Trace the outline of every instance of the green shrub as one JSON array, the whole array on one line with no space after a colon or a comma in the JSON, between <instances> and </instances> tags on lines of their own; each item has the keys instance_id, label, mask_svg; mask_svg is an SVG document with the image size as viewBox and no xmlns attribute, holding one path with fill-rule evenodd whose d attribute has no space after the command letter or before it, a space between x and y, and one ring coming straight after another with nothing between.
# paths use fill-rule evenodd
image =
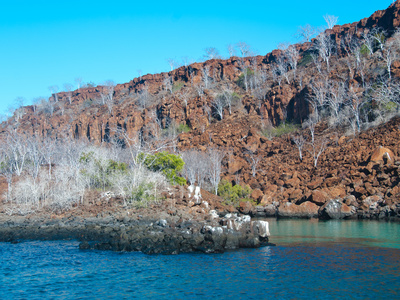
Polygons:
<instances>
[{"instance_id":1,"label":"green shrub","mask_svg":"<svg viewBox=\"0 0 400 300\"><path fill-rule=\"evenodd\" d=\"M192 129L186 124L182 124L176 125L175 121L172 121L170 125L166 128L162 130L162 135L165 136L174 136L184 132L188 132Z\"/></svg>"},{"instance_id":2,"label":"green shrub","mask_svg":"<svg viewBox=\"0 0 400 300\"><path fill-rule=\"evenodd\" d=\"M298 67L304 67L308 65L308 64L312 62L312 58L311 53L307 52L308 53L305 53L298 63Z\"/></svg>"},{"instance_id":3,"label":"green shrub","mask_svg":"<svg viewBox=\"0 0 400 300\"><path fill-rule=\"evenodd\" d=\"M186 124L179 124L179 126L177 127L177 131L178 135L180 133L185 133L190 131L192 129Z\"/></svg>"},{"instance_id":4,"label":"green shrub","mask_svg":"<svg viewBox=\"0 0 400 300\"><path fill-rule=\"evenodd\" d=\"M239 77L236 82L238 86L244 89L245 89L246 84L245 83L245 77L247 74L247 80L249 81L252 76L254 76L254 71L250 69L247 68Z\"/></svg>"},{"instance_id":5,"label":"green shrub","mask_svg":"<svg viewBox=\"0 0 400 300\"><path fill-rule=\"evenodd\" d=\"M241 201L248 201L253 203L254 202L250 199L250 195L252 191L250 187L248 186L242 187L242 186L237 184L237 185L232 186L232 184L226 180L221 180L221 181L218 186L218 195L224 199L224 203L228 205L233 205L237 207Z\"/></svg>"},{"instance_id":6,"label":"green shrub","mask_svg":"<svg viewBox=\"0 0 400 300\"><path fill-rule=\"evenodd\" d=\"M126 163L114 161L115 160L107 159L107 160L95 157L95 153L92 151L85 153L85 152L81 154L80 161L84 166L80 173L89 179L89 187L94 188L102 188L103 190L112 186L112 175L118 172L124 174L126 174L128 170L128 167Z\"/></svg>"},{"instance_id":7,"label":"green shrub","mask_svg":"<svg viewBox=\"0 0 400 300\"><path fill-rule=\"evenodd\" d=\"M169 153L165 151L163 152L159 152L153 155L148 155L145 159L144 163L148 169L155 172L159 172L163 173L171 184L177 184L182 185L186 184L186 180L184 178L177 175L178 172L182 171L184 165L184 161L180 156Z\"/></svg>"},{"instance_id":8,"label":"green shrub","mask_svg":"<svg viewBox=\"0 0 400 300\"><path fill-rule=\"evenodd\" d=\"M363 44L360 49L359 51L360 51L361 56L365 57L369 56L370 53L367 46L364 44Z\"/></svg>"},{"instance_id":9,"label":"green shrub","mask_svg":"<svg viewBox=\"0 0 400 300\"><path fill-rule=\"evenodd\" d=\"M279 137L283 135L292 133L298 130L299 128L300 127L296 124L289 123L285 123L283 124L278 125L280 126L274 127L272 126L268 127L262 131L262 134L268 138L271 139L274 137Z\"/></svg>"},{"instance_id":10,"label":"green shrub","mask_svg":"<svg viewBox=\"0 0 400 300\"><path fill-rule=\"evenodd\" d=\"M172 92L176 92L180 90L181 90L184 85L184 82L180 81L176 81L175 83L174 81L172 88Z\"/></svg>"},{"instance_id":11,"label":"green shrub","mask_svg":"<svg viewBox=\"0 0 400 300\"><path fill-rule=\"evenodd\" d=\"M155 195L150 192L154 189L154 184L152 183L141 183L139 186L132 191L130 197L128 197L128 204L134 205L136 207L145 207L151 202L155 200Z\"/></svg>"}]
</instances>

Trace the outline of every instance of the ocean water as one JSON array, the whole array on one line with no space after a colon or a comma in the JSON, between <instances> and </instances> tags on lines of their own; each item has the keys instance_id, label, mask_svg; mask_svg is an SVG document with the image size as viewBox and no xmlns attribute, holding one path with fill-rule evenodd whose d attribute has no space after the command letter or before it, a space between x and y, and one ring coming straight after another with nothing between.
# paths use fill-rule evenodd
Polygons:
<instances>
[{"instance_id":1,"label":"ocean water","mask_svg":"<svg viewBox=\"0 0 400 300\"><path fill-rule=\"evenodd\" d=\"M119 253L108 251L79 251L77 241L27 241L16 244L0 243L0 299L311 299L400 299L400 223L344 221L314 222L305 220L289 220L277 221L270 221L271 241L278 246L253 249L246 249L218 254L184 254L168 256L162 255L145 255L141 253Z\"/></svg>"}]
</instances>

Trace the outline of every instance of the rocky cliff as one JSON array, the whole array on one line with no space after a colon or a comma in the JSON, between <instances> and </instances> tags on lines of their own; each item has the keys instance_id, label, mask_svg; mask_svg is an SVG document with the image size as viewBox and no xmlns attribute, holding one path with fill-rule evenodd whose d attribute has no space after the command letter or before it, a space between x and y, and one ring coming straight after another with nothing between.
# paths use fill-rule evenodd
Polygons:
<instances>
[{"instance_id":1,"label":"rocky cliff","mask_svg":"<svg viewBox=\"0 0 400 300\"><path fill-rule=\"evenodd\" d=\"M15 116L3 125L3 135L7 127L16 127L19 131L46 137L67 136L74 139L82 139L97 143L110 141L116 130L120 129L133 136L140 132L144 137L161 138L172 124L189 126L190 131L178 135L177 150L181 151L193 148L204 150L210 147L217 147L225 151L223 178L232 182L250 185L253 190L252 198L261 205L258 209L242 207L243 212L261 215L300 216L337 216L342 217L399 214L399 166L397 158L400 152L398 140L400 120L396 119L353 137L345 136L344 130L328 128L327 123L320 123L317 127L316 135L326 138L328 147L319 158L318 169L313 164L313 156L306 151L301 162L296 147L289 135L271 140L261 133L268 124L275 126L289 121L300 124L307 119L312 111L308 100L312 92L311 83L315 82L318 67L311 59L317 39L311 42L295 45L299 52L297 75L291 67L286 68L291 79L284 79L283 71L275 72L278 61L284 54L280 49L263 56L216 59L184 66L167 73L145 75L126 83L113 86L109 102L105 103L106 92L111 87L101 86L79 89L70 93L62 92L52 96L46 104L26 107L20 117ZM400 0L388 8L358 22L333 27L325 32L335 43L335 52L332 58L332 69L328 67L324 76L328 79L342 78L350 86L363 83L366 76L371 82L386 74L377 51L365 57L365 74L357 68L352 69L347 62L346 41L362 37L377 28L385 30L386 39L390 40L400 24ZM213 102L227 88L239 98L230 112L225 107L223 119L217 116ZM380 146L388 147L394 156L393 160L371 159L372 152ZM261 159L254 175L249 160L251 154L257 154ZM399 76L400 64L395 56L388 75ZM253 82L249 79L247 87L246 76L252 77ZM304 135L311 138L308 131L304 131ZM262 78L262 85L255 81Z\"/></svg>"}]
</instances>

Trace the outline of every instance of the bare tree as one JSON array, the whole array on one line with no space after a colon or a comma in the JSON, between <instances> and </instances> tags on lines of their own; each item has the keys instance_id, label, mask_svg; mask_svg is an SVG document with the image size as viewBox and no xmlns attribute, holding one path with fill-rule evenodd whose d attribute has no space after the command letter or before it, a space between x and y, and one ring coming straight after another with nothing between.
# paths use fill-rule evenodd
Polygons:
<instances>
[{"instance_id":1,"label":"bare tree","mask_svg":"<svg viewBox=\"0 0 400 300\"><path fill-rule=\"evenodd\" d=\"M319 59L319 55L315 54L316 53L311 53L311 57L315 66L317 70L320 75L323 75L322 70L322 64L320 60Z\"/></svg>"},{"instance_id":2,"label":"bare tree","mask_svg":"<svg viewBox=\"0 0 400 300\"><path fill-rule=\"evenodd\" d=\"M310 42L312 37L314 37L318 32L318 30L314 27L309 24L304 25L306 26L300 26L297 32L297 36L306 42Z\"/></svg>"},{"instance_id":3,"label":"bare tree","mask_svg":"<svg viewBox=\"0 0 400 300\"><path fill-rule=\"evenodd\" d=\"M295 144L297 147L298 148L300 161L303 161L302 151L305 145L306 145L306 141L303 135L296 135L298 136L293 136L292 139Z\"/></svg>"},{"instance_id":4,"label":"bare tree","mask_svg":"<svg viewBox=\"0 0 400 300\"><path fill-rule=\"evenodd\" d=\"M238 60L240 71L242 72L241 77L243 78L239 80L243 81L239 84L242 88L244 84L244 87L246 91L247 92L249 88L249 79L251 71L246 64L246 61L242 58Z\"/></svg>"},{"instance_id":5,"label":"bare tree","mask_svg":"<svg viewBox=\"0 0 400 300\"><path fill-rule=\"evenodd\" d=\"M187 66L188 68L189 62L189 57L185 56L183 57L182 58L182 62L186 69Z\"/></svg>"},{"instance_id":6,"label":"bare tree","mask_svg":"<svg viewBox=\"0 0 400 300\"><path fill-rule=\"evenodd\" d=\"M167 60L167 61L171 69L171 71L173 71L176 65L176 61L174 59L170 58L168 59Z\"/></svg>"},{"instance_id":7,"label":"bare tree","mask_svg":"<svg viewBox=\"0 0 400 300\"><path fill-rule=\"evenodd\" d=\"M208 160L207 156L203 153L196 150L192 149L184 152L181 155L185 163L184 167L184 171L185 175L189 182L193 185L197 182L197 185L201 187L203 186L206 176L206 172L205 172L208 168Z\"/></svg>"},{"instance_id":8,"label":"bare tree","mask_svg":"<svg viewBox=\"0 0 400 300\"><path fill-rule=\"evenodd\" d=\"M210 148L207 152L209 160L209 164L208 177L210 182L213 187L215 193L217 196L218 190L218 186L220 181L220 177L222 170L222 159L224 158L225 154L221 151L217 149Z\"/></svg>"},{"instance_id":9,"label":"bare tree","mask_svg":"<svg viewBox=\"0 0 400 300\"><path fill-rule=\"evenodd\" d=\"M346 93L346 89L344 83L342 82L336 83L338 82L331 82L328 87L329 91L327 93L326 97L326 101L329 106L331 114L335 123L337 123L340 119L340 118L339 114L345 102Z\"/></svg>"},{"instance_id":10,"label":"bare tree","mask_svg":"<svg viewBox=\"0 0 400 300\"><path fill-rule=\"evenodd\" d=\"M236 55L236 50L234 45L230 44L229 45L228 43L227 48L229 55L229 57L232 57Z\"/></svg>"},{"instance_id":11,"label":"bare tree","mask_svg":"<svg viewBox=\"0 0 400 300\"><path fill-rule=\"evenodd\" d=\"M394 44L393 42L388 42L385 47L382 51L381 56L384 61L386 65L386 68L388 72L389 79L391 79L391 66L393 62L396 58L396 54Z\"/></svg>"},{"instance_id":12,"label":"bare tree","mask_svg":"<svg viewBox=\"0 0 400 300\"><path fill-rule=\"evenodd\" d=\"M253 54L250 46L244 42L238 42L236 45L236 46L239 50L240 54L242 58L247 56L251 56Z\"/></svg>"},{"instance_id":13,"label":"bare tree","mask_svg":"<svg viewBox=\"0 0 400 300\"><path fill-rule=\"evenodd\" d=\"M26 99L25 98L20 96L21 97L17 97L15 100L15 103L17 107L18 108L24 106L26 102Z\"/></svg>"},{"instance_id":14,"label":"bare tree","mask_svg":"<svg viewBox=\"0 0 400 300\"><path fill-rule=\"evenodd\" d=\"M53 140L47 137L48 138L45 138L43 142L40 143L39 150L40 151L44 161L47 163L48 167L48 174L50 181L52 178L52 165L57 154L56 152L59 148L55 140Z\"/></svg>"},{"instance_id":15,"label":"bare tree","mask_svg":"<svg viewBox=\"0 0 400 300\"><path fill-rule=\"evenodd\" d=\"M316 139L312 142L310 144L310 149L307 149L313 158L313 162L315 169L317 166L318 160L321 154L326 150L328 142L326 139L322 138L323 139Z\"/></svg>"},{"instance_id":16,"label":"bare tree","mask_svg":"<svg viewBox=\"0 0 400 300\"><path fill-rule=\"evenodd\" d=\"M221 58L221 57L218 50L214 47L209 47L204 49L205 53L206 52L205 56L204 56L206 60L211 59L217 59Z\"/></svg>"},{"instance_id":17,"label":"bare tree","mask_svg":"<svg viewBox=\"0 0 400 300\"><path fill-rule=\"evenodd\" d=\"M78 90L82 87L83 83L83 79L80 77L78 77L74 79L75 83L77 84L77 88Z\"/></svg>"},{"instance_id":18,"label":"bare tree","mask_svg":"<svg viewBox=\"0 0 400 300\"><path fill-rule=\"evenodd\" d=\"M315 140L315 129L317 122L317 117L314 113L309 116L309 117L303 124L303 128L308 128L310 131L311 139L311 143L314 144Z\"/></svg>"},{"instance_id":19,"label":"bare tree","mask_svg":"<svg viewBox=\"0 0 400 300\"><path fill-rule=\"evenodd\" d=\"M273 64L272 70L271 70L274 81L276 81L277 82L279 86L281 86L282 80L283 77L282 77L281 73L277 64L275 64L274 66Z\"/></svg>"},{"instance_id":20,"label":"bare tree","mask_svg":"<svg viewBox=\"0 0 400 300\"><path fill-rule=\"evenodd\" d=\"M316 37L316 42L314 46L314 47L318 52L319 56L326 62L328 74L330 71L330 59L335 50L336 46L335 42L332 40L330 36L324 33L322 33Z\"/></svg>"},{"instance_id":21,"label":"bare tree","mask_svg":"<svg viewBox=\"0 0 400 300\"><path fill-rule=\"evenodd\" d=\"M258 167L260 162L262 158L261 156L257 155L252 151L247 151L248 157L247 155L247 160L250 164L251 169L252 173L252 177L255 177L256 173L259 171Z\"/></svg>"},{"instance_id":22,"label":"bare tree","mask_svg":"<svg viewBox=\"0 0 400 300\"><path fill-rule=\"evenodd\" d=\"M296 74L298 62L300 58L300 53L298 48L294 45L290 45L284 52L287 59L287 61L293 71L293 77L295 81L296 79Z\"/></svg>"},{"instance_id":23,"label":"bare tree","mask_svg":"<svg viewBox=\"0 0 400 300\"><path fill-rule=\"evenodd\" d=\"M268 76L266 71L264 70L260 70L257 68L254 69L254 74L250 79L250 88L252 92L252 95L255 96L258 101L258 106L261 107L262 100L265 100L266 94L268 88L265 83L266 83Z\"/></svg>"},{"instance_id":24,"label":"bare tree","mask_svg":"<svg viewBox=\"0 0 400 300\"><path fill-rule=\"evenodd\" d=\"M211 87L212 81L212 77L210 75L210 67L208 66L204 66L201 68L202 76L202 80L204 84L205 89L209 89Z\"/></svg>"},{"instance_id":25,"label":"bare tree","mask_svg":"<svg viewBox=\"0 0 400 300\"><path fill-rule=\"evenodd\" d=\"M59 88L57 85L52 85L54 86L51 86L48 88L52 94L53 98L54 96L54 101L57 102L58 102L58 93L57 95Z\"/></svg>"},{"instance_id":26,"label":"bare tree","mask_svg":"<svg viewBox=\"0 0 400 300\"><path fill-rule=\"evenodd\" d=\"M143 109L144 109L148 107L152 104L153 100L152 101L152 96L149 92L148 90L148 86L147 85L138 93L137 104Z\"/></svg>"},{"instance_id":27,"label":"bare tree","mask_svg":"<svg viewBox=\"0 0 400 300\"><path fill-rule=\"evenodd\" d=\"M186 107L187 107L190 96L190 92L187 90L186 89L182 89L178 94L179 99L180 99L184 102L185 106Z\"/></svg>"},{"instance_id":28,"label":"bare tree","mask_svg":"<svg viewBox=\"0 0 400 300\"><path fill-rule=\"evenodd\" d=\"M373 28L371 32L371 36L375 43L382 52L383 50L385 45L386 33L383 29L379 28Z\"/></svg>"},{"instance_id":29,"label":"bare tree","mask_svg":"<svg viewBox=\"0 0 400 300\"><path fill-rule=\"evenodd\" d=\"M368 101L368 99L362 95L360 95L359 87L355 87L351 86L350 87L348 91L349 99L347 105L347 106L350 110L352 117L349 118L350 123L353 127L354 131L357 133L359 133L361 129L361 115L363 107L365 106Z\"/></svg>"},{"instance_id":30,"label":"bare tree","mask_svg":"<svg viewBox=\"0 0 400 300\"><path fill-rule=\"evenodd\" d=\"M223 95L218 95L212 100L211 104L213 107L216 113L220 119L221 121L223 118L225 108L228 106L226 99Z\"/></svg>"},{"instance_id":31,"label":"bare tree","mask_svg":"<svg viewBox=\"0 0 400 300\"><path fill-rule=\"evenodd\" d=\"M229 88L224 88L223 92L220 95L220 97L223 97L225 101L224 101L228 109L230 116L232 113L232 106L236 104L236 103L239 99L239 97L235 94L233 90Z\"/></svg>"},{"instance_id":32,"label":"bare tree","mask_svg":"<svg viewBox=\"0 0 400 300\"><path fill-rule=\"evenodd\" d=\"M325 105L327 97L328 91L327 81L315 81L310 84L310 85L312 92L312 93L307 99L313 108L313 112L318 122L320 118L320 111Z\"/></svg>"},{"instance_id":33,"label":"bare tree","mask_svg":"<svg viewBox=\"0 0 400 300\"><path fill-rule=\"evenodd\" d=\"M64 84L64 88L66 93L67 98L69 102L69 104L72 104L72 95L73 85L69 83L65 83L67 84Z\"/></svg>"},{"instance_id":34,"label":"bare tree","mask_svg":"<svg viewBox=\"0 0 400 300\"><path fill-rule=\"evenodd\" d=\"M173 85L172 78L171 76L167 76L163 81L163 85L165 86L165 89L170 91L171 94L173 91Z\"/></svg>"},{"instance_id":35,"label":"bare tree","mask_svg":"<svg viewBox=\"0 0 400 300\"><path fill-rule=\"evenodd\" d=\"M200 98L203 98L204 92L204 87L205 89L203 82L199 82L195 84L194 83L194 87L197 93Z\"/></svg>"},{"instance_id":36,"label":"bare tree","mask_svg":"<svg viewBox=\"0 0 400 300\"><path fill-rule=\"evenodd\" d=\"M288 72L288 63L284 58L283 56L279 56L276 62L276 68L279 73L279 75L286 79L286 80L289 85L290 83Z\"/></svg>"},{"instance_id":37,"label":"bare tree","mask_svg":"<svg viewBox=\"0 0 400 300\"><path fill-rule=\"evenodd\" d=\"M114 103L114 94L115 84L113 81L109 80L105 82L100 92L100 96L101 98L102 104L107 106L110 115L111 114L112 114Z\"/></svg>"},{"instance_id":38,"label":"bare tree","mask_svg":"<svg viewBox=\"0 0 400 300\"><path fill-rule=\"evenodd\" d=\"M338 19L338 17L331 15L327 15L329 14L323 16L323 17L327 24L328 28L328 29L332 29L337 23Z\"/></svg>"}]
</instances>

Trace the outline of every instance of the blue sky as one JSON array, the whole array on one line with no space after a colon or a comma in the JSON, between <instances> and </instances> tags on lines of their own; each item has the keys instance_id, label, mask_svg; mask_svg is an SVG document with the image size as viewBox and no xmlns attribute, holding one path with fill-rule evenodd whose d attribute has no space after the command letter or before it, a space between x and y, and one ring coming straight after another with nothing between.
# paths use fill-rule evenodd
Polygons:
<instances>
[{"instance_id":1,"label":"blue sky","mask_svg":"<svg viewBox=\"0 0 400 300\"><path fill-rule=\"evenodd\" d=\"M314 26L321 26L325 24L323 16L327 14L339 16L338 24L350 23L371 15L374 11L385 9L391 4L393 0L368 1L362 0L325 2L321 1L213 1L205 0L197 3L188 1L156 1L145 3L141 1L51 1L22 1L14 0L3 3L0 12L0 36L2 42L0 46L0 114L6 113L10 107L15 106L16 97L24 97L29 105L34 97L50 97L49 86L58 85L61 91L64 83L74 83L75 78L80 77L86 82L100 83L110 79L118 83L125 83L138 76L138 70L142 70L143 74L169 71L168 58L180 62L184 57L196 62L205 54L204 49L208 47L216 47L222 56L227 56L227 45L243 41L250 45L257 54L264 55L274 49L282 42L297 42L294 36L299 26L310 24Z\"/></svg>"}]
</instances>

